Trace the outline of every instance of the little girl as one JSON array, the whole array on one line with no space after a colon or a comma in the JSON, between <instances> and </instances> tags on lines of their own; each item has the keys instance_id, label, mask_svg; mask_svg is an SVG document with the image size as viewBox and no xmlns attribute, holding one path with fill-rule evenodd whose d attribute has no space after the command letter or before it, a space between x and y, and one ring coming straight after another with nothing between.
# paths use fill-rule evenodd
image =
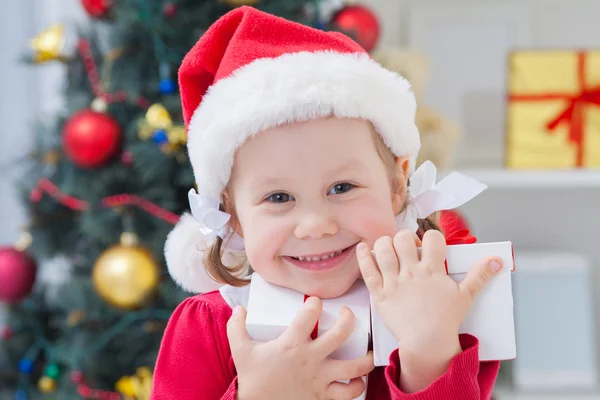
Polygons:
<instances>
[{"instance_id":1,"label":"little girl","mask_svg":"<svg viewBox=\"0 0 600 400\"><path fill-rule=\"evenodd\" d=\"M458 333L475 296L502 266L499 259L482 260L459 285L447 276L444 265L446 240L432 222L419 215L422 197L411 196L408 177L415 186L414 167L421 143L414 122L416 104L408 82L374 62L357 44L339 33L324 32L278 18L249 7L240 7L224 16L211 27L186 56L179 72L184 117L188 132L188 149L198 188L190 193L191 215L185 214L168 238L165 249L170 274L183 288L204 294L188 298L175 310L166 329L155 369L151 399L156 400L354 399L366 393L366 399L447 400L490 399L500 362L478 362L478 338ZM321 314L322 300L343 295L357 279L363 279L385 324L397 340L399 348L389 355L389 366L374 368L372 352L356 360L337 360L327 357L351 335L356 319L350 310L344 307L334 327L313 340L310 335ZM266 281L310 295L290 327L277 340L261 343L251 341L244 326L249 292L248 274L259 273Z\"/></svg>"}]
</instances>

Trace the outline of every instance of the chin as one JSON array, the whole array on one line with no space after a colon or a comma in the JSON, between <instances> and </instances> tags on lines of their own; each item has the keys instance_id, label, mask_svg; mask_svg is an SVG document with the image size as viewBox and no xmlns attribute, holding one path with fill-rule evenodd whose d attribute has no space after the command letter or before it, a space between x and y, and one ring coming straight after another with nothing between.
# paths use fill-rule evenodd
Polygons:
<instances>
[{"instance_id":1,"label":"chin","mask_svg":"<svg viewBox=\"0 0 600 400\"><path fill-rule=\"evenodd\" d=\"M314 296L323 299L337 298L346 293L358 278L358 276L353 276L346 279L336 279L335 282L330 282L326 280L315 282L307 282L302 289L301 292L309 296Z\"/></svg>"}]
</instances>

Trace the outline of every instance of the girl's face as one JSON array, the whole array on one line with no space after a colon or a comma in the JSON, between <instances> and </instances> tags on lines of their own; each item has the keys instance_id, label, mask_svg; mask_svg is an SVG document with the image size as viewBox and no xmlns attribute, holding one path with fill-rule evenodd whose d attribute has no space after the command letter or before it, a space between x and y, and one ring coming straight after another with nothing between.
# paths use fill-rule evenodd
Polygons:
<instances>
[{"instance_id":1,"label":"girl's face","mask_svg":"<svg viewBox=\"0 0 600 400\"><path fill-rule=\"evenodd\" d=\"M228 211L236 216L236 231L244 238L246 255L252 268L269 282L320 298L333 298L344 294L360 275L354 247L363 240L371 246L381 236L393 236L396 232L395 217L401 209L406 180L407 159L397 159L397 173L401 183L398 193L392 193L389 174L377 151L370 123L364 120L327 118L292 124L264 131L248 141L237 151L231 180L226 197Z\"/></svg>"}]
</instances>

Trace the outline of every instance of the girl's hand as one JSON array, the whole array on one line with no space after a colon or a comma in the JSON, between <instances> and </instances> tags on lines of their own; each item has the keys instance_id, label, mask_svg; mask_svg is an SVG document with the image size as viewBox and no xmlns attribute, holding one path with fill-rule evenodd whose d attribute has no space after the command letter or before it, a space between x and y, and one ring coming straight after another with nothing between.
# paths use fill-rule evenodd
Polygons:
<instances>
[{"instance_id":1,"label":"girl's hand","mask_svg":"<svg viewBox=\"0 0 600 400\"><path fill-rule=\"evenodd\" d=\"M312 341L310 335L321 314L323 304L317 297L308 299L288 329L276 340L263 343L255 342L248 336L245 326L246 311L242 308L236 309L228 323L227 331L232 353L238 376L238 400L271 399L325 400L352 399L358 397L366 387L361 377L371 372L374 368L372 353L355 360L334 360L327 357L345 342L352 333L355 323L354 314L347 308L343 308L335 325L323 335ZM337 381L349 380L348 385Z\"/></svg>"},{"instance_id":2,"label":"girl's hand","mask_svg":"<svg viewBox=\"0 0 600 400\"><path fill-rule=\"evenodd\" d=\"M372 296L372 300L386 327L398 341L401 367L401 384L404 390L417 391L424 389L443 374L452 358L462 351L459 340L459 330L476 296L501 267L501 260L494 257L483 260L467 274L464 280L458 284L447 276L445 267L446 243L443 233L433 230L427 231L423 236L421 258L417 249L418 239L414 233L403 229L394 238L384 237L377 240L374 247L377 264L366 245L362 244L357 247L357 255L362 275Z\"/></svg>"}]
</instances>

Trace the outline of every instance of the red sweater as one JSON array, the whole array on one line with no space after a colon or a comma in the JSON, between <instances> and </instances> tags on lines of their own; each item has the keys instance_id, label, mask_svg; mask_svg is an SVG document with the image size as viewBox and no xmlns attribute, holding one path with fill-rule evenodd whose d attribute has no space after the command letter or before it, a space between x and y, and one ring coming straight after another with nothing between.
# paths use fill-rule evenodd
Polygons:
<instances>
[{"instance_id":1,"label":"red sweater","mask_svg":"<svg viewBox=\"0 0 600 400\"><path fill-rule=\"evenodd\" d=\"M151 400L235 400L237 383L235 366L231 355L226 332L226 324L233 310L218 290L186 299L174 312L165 331L154 373ZM499 368L500 362L478 362L478 340L470 335L461 335L462 352L451 361L448 371L426 389L418 393L405 394L399 386L399 359L397 350L390 355L391 364L386 367L377 367L368 376L367 400L486 400L490 399Z\"/></svg>"}]
</instances>

